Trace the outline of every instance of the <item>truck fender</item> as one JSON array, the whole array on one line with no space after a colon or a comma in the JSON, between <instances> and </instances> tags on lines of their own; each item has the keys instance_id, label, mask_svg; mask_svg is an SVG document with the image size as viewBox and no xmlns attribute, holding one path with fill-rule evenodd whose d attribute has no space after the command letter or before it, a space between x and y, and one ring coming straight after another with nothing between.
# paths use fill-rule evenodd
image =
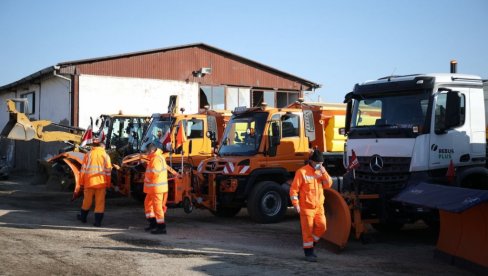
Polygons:
<instances>
[{"instance_id":1,"label":"truck fender","mask_svg":"<svg viewBox=\"0 0 488 276\"><path fill-rule=\"evenodd\" d=\"M464 168L459 166L457 173L457 177L456 181L460 187L472 188L488 190L488 169L484 167L468 167Z\"/></svg>"},{"instance_id":2,"label":"truck fender","mask_svg":"<svg viewBox=\"0 0 488 276\"><path fill-rule=\"evenodd\" d=\"M247 198L258 178L264 176L266 176L260 180L268 180L273 181L280 184L286 182L286 180L290 178L290 176L289 172L282 168L265 168L261 169L257 169L252 172L249 176L248 180L246 183L245 191L244 194L246 198Z\"/></svg>"}]
</instances>

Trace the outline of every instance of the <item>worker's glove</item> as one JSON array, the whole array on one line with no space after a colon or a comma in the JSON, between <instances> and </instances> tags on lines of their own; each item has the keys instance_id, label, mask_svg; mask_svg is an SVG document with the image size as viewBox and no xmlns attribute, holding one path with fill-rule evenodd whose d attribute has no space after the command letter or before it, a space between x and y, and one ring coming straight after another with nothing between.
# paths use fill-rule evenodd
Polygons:
<instances>
[{"instance_id":1,"label":"worker's glove","mask_svg":"<svg viewBox=\"0 0 488 276\"><path fill-rule=\"evenodd\" d=\"M294 207L298 214L300 213L300 207L301 206L298 205L294 206Z\"/></svg>"},{"instance_id":2,"label":"worker's glove","mask_svg":"<svg viewBox=\"0 0 488 276\"><path fill-rule=\"evenodd\" d=\"M81 192L79 191L75 192L74 191L71 201L72 202L81 196Z\"/></svg>"}]
</instances>

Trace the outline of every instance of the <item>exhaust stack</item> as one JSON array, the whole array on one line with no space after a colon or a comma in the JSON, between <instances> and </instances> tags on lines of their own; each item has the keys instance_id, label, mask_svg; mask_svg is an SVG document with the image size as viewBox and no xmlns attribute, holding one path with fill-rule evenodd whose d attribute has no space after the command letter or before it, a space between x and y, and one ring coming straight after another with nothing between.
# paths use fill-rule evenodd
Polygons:
<instances>
[{"instance_id":1,"label":"exhaust stack","mask_svg":"<svg viewBox=\"0 0 488 276\"><path fill-rule=\"evenodd\" d=\"M450 73L457 73L457 61L455 60L451 60L450 63Z\"/></svg>"}]
</instances>

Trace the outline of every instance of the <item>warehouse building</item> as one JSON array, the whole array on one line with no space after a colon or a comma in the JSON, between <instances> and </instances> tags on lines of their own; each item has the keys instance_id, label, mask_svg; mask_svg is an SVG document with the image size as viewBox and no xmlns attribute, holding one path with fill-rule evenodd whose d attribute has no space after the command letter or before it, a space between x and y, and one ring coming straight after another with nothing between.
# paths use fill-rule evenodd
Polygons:
<instances>
[{"instance_id":1,"label":"warehouse building","mask_svg":"<svg viewBox=\"0 0 488 276\"><path fill-rule=\"evenodd\" d=\"M180 106L185 108L185 113L196 113L207 104L213 109L233 109L237 106L256 106L265 101L269 106L283 107L297 100L304 92L316 89L319 85L307 80L203 43L192 44L96 58L59 63L34 73L18 81L0 87L0 101L4 103L7 98L27 98L28 102L29 118L37 120L42 119L61 124L87 128L91 117L122 112L126 114L147 115L154 113L166 112L170 95L178 95ZM35 170L36 160L56 153L60 146L59 143L48 143L29 142L27 147L25 143L2 141L1 153L13 167L20 169ZM4 126L8 120L8 113L5 104L0 104L0 126ZM20 143L25 150L19 149Z\"/></svg>"}]
</instances>

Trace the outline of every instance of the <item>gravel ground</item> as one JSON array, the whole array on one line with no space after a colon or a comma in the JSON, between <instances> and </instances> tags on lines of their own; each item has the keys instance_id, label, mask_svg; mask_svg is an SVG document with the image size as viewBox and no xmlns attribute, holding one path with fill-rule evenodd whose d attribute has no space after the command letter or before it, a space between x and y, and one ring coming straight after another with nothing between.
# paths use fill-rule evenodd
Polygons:
<instances>
[{"instance_id":1,"label":"gravel ground","mask_svg":"<svg viewBox=\"0 0 488 276\"><path fill-rule=\"evenodd\" d=\"M153 235L143 232L146 225L142 204L130 199L112 196L108 198L106 214L101 228L92 227L93 213L89 217L89 223L83 224L75 219L82 201L70 202L71 194L67 193L47 191L46 186L29 184L35 176L18 174L0 183L0 275L257 275L278 275L373 274L392 275L405 274L428 275L465 275L465 271L433 258L436 236L421 223L412 225L397 233L382 234L371 231L369 235L371 242L366 245L351 238L346 249L338 254L331 251L325 242L320 242L316 250L320 260L316 263L308 263L303 260L299 219L292 209L288 210L285 221L275 224L256 224L249 218L244 208L235 218L218 218L204 210L196 210L191 214L186 214L180 209L169 209L167 213L168 235Z\"/></svg>"}]
</instances>

